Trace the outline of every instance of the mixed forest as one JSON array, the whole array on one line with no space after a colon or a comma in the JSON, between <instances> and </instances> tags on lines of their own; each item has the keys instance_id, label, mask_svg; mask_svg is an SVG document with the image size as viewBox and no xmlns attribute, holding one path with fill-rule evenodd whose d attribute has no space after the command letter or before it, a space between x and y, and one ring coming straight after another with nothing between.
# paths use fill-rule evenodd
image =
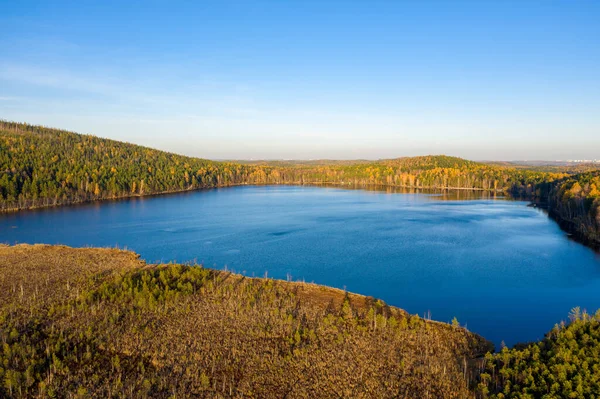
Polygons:
<instances>
[{"instance_id":1,"label":"mixed forest","mask_svg":"<svg viewBox=\"0 0 600 399\"><path fill-rule=\"evenodd\" d=\"M17 398L159 397L362 398L600 398L600 316L573 309L568 322L556 325L542 341L494 352L491 343L455 323L447 324L426 320L375 299L311 284L251 278L194 265L147 265L136 254L123 250L36 245L0 246L0 397Z\"/></svg>"},{"instance_id":2,"label":"mixed forest","mask_svg":"<svg viewBox=\"0 0 600 399\"><path fill-rule=\"evenodd\" d=\"M375 161L244 162L219 162L178 155L132 144L40 126L12 122L0 121L0 212L79 203L99 200L112 199L244 184L334 184L348 186L376 185L445 190L452 189L483 190L509 194L516 197L532 200L549 207L550 212L567 228L588 241L598 243L600 227L598 170L578 173L581 169L532 168L481 163L448 156L427 156Z\"/></svg>"},{"instance_id":3,"label":"mixed forest","mask_svg":"<svg viewBox=\"0 0 600 399\"><path fill-rule=\"evenodd\" d=\"M543 340L527 345L518 345L512 349L504 348L497 354L488 353L483 360L476 391L482 398L573 398L584 399L600 397L600 310L594 316L575 307L571 312L568 323L562 322L554 327Z\"/></svg>"},{"instance_id":4,"label":"mixed forest","mask_svg":"<svg viewBox=\"0 0 600 399\"><path fill-rule=\"evenodd\" d=\"M288 184L327 183L352 185L390 185L419 188L452 189L450 188L510 191L518 195L540 196L546 194L544 182L553 181L565 175L492 166L448 156L429 156L370 162L288 163L250 163L218 162L182 156L127 143L38 126L9 122L0 122L0 210L23 209L150 194L190 190L201 188L242 184Z\"/></svg>"},{"instance_id":5,"label":"mixed forest","mask_svg":"<svg viewBox=\"0 0 600 399\"><path fill-rule=\"evenodd\" d=\"M496 398L600 398L600 317L574 308L568 322L559 324L540 341L494 352L490 343L455 323L451 325L422 319L375 299L315 285L252 278L190 265L147 265L131 252L109 249L73 249L62 246L0 246L0 397L20 398L155 397L313 397ZM183 156L123 142L22 123L0 122L0 212L243 184L333 184L348 187L386 186L446 190L452 189L483 190L525 198L544 208L566 229L593 244L600 244L600 171L587 167L569 168L487 164L446 156L429 156L375 161L219 162Z\"/></svg>"},{"instance_id":6,"label":"mixed forest","mask_svg":"<svg viewBox=\"0 0 600 399\"><path fill-rule=\"evenodd\" d=\"M548 208L551 214L568 230L578 233L579 236L596 246L600 244L600 171L582 173L562 179L552 186L548 196Z\"/></svg>"}]
</instances>

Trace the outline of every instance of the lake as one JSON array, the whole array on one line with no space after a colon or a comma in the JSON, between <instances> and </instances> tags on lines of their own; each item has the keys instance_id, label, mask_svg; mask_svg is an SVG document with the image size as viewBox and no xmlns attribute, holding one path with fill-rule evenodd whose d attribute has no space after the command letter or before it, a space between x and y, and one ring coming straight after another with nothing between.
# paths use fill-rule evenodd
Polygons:
<instances>
[{"instance_id":1,"label":"lake","mask_svg":"<svg viewBox=\"0 0 600 399\"><path fill-rule=\"evenodd\" d=\"M444 321L457 317L460 323L499 345L503 339L507 345L541 338L554 324L566 319L571 308L579 306L593 312L600 307L600 256L592 250L572 240L542 211L527 206L527 202L487 198L475 193L460 192L444 195L407 193L400 190L375 191L303 186L243 186L177 194L0 215L0 242L64 244L77 247L94 246L117 246L138 252L148 262L198 262L208 267L225 268L247 275L299 280L332 286L383 299L387 303L421 315L430 312L432 319Z\"/></svg>"}]
</instances>

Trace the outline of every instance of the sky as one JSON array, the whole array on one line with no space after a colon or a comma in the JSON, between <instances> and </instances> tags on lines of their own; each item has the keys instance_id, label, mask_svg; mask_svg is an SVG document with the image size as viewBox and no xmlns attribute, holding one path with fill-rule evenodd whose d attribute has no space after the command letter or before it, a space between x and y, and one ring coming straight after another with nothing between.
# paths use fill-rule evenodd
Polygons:
<instances>
[{"instance_id":1,"label":"sky","mask_svg":"<svg viewBox=\"0 0 600 399\"><path fill-rule=\"evenodd\" d=\"M600 159L600 2L591 0L539 1L352 1L130 1L0 1L0 119L40 124L144 145L183 154L213 159L372 159L431 154L445 154L478 160L529 160Z\"/></svg>"}]
</instances>

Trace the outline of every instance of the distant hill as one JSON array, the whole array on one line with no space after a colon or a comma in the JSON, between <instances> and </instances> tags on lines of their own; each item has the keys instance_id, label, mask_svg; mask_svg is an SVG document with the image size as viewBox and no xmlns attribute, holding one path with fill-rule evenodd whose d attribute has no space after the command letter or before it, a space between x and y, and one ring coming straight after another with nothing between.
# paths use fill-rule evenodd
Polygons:
<instances>
[{"instance_id":1,"label":"distant hill","mask_svg":"<svg viewBox=\"0 0 600 399\"><path fill-rule=\"evenodd\" d=\"M541 172L562 173L566 173L573 174L596 170L600 170L600 163L596 162L579 162L557 161L484 161L483 163L495 166L499 166L516 168L532 170Z\"/></svg>"},{"instance_id":2,"label":"distant hill","mask_svg":"<svg viewBox=\"0 0 600 399\"><path fill-rule=\"evenodd\" d=\"M402 166L408 168L425 170L438 167L445 168L456 168L480 164L476 162L467 160L461 158L442 155L428 155L426 156L405 157L389 159L369 160L360 159L352 160L337 160L327 159L305 160L234 160L229 162L248 164L273 166L294 167L303 166L310 167L321 166L319 167L330 166L352 166L368 164L381 164Z\"/></svg>"},{"instance_id":3,"label":"distant hill","mask_svg":"<svg viewBox=\"0 0 600 399\"><path fill-rule=\"evenodd\" d=\"M272 162L219 162L184 156L127 143L45 127L12 122L0 122L0 211L62 205L99 200L191 190L202 188L243 184L294 184L323 183L365 185L390 185L420 188L452 188L508 191L522 195L536 195L536 184L555 179L562 176L513 168L495 167L454 157L440 155L373 161L305 161L294 163L276 161Z\"/></svg>"},{"instance_id":4,"label":"distant hill","mask_svg":"<svg viewBox=\"0 0 600 399\"><path fill-rule=\"evenodd\" d=\"M447 168L466 168L478 165L482 165L481 163L457 157L441 155L432 155L409 157L405 157L381 160L379 162L390 165L397 165L405 168L420 169Z\"/></svg>"},{"instance_id":5,"label":"distant hill","mask_svg":"<svg viewBox=\"0 0 600 399\"><path fill-rule=\"evenodd\" d=\"M273 166L280 167L317 166L347 165L361 164L373 162L373 161L357 159L358 160L344 160L322 159L315 160L232 160L228 162L244 164Z\"/></svg>"},{"instance_id":6,"label":"distant hill","mask_svg":"<svg viewBox=\"0 0 600 399\"><path fill-rule=\"evenodd\" d=\"M575 199L560 205L555 194L551 202L550 195L557 192L559 183L570 177L580 169L491 165L443 155L411 157L374 161L321 161L220 162L184 156L132 144L40 126L12 122L0 121L0 211L12 211L93 201L246 184L334 184L344 186L378 185L443 190L454 189L483 190L504 193L553 205L553 214L560 218L567 218L577 234L598 242L597 201L592 185L597 188L597 183L591 182L576 194L583 200L577 203L577 212L570 208ZM567 215L579 214L577 221Z\"/></svg>"}]
</instances>

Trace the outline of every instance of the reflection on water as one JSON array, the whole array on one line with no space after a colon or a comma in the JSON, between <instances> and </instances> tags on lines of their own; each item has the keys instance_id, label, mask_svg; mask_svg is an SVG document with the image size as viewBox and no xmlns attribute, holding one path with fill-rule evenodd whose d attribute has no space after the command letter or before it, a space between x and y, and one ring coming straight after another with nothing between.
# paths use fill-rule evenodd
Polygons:
<instances>
[{"instance_id":1,"label":"reflection on water","mask_svg":"<svg viewBox=\"0 0 600 399\"><path fill-rule=\"evenodd\" d=\"M250 275L285 279L290 274L293 278L329 285L380 298L391 304L421 315L429 311L434 319L449 322L455 315L460 322L498 344L503 340L508 344L539 338L557 322L565 318L572 307L578 306L593 311L600 307L600 261L596 253L568 239L558 226L541 211L522 201L509 201L489 193L465 190L440 192L392 188L317 187L301 186L243 186L44 210L0 216L0 242L59 243L74 246L113 246L126 247L140 253L148 262L197 261L211 267L226 268Z\"/></svg>"},{"instance_id":2,"label":"reflection on water","mask_svg":"<svg viewBox=\"0 0 600 399\"><path fill-rule=\"evenodd\" d=\"M505 197L504 193L469 189L459 190L455 189L451 190L443 189L426 189L410 187L375 185L335 184L320 184L318 185L308 185L314 187L341 188L351 190L383 192L389 194L418 194L430 196L440 200L456 201L463 200L486 199L505 199L510 200L510 197Z\"/></svg>"}]
</instances>

